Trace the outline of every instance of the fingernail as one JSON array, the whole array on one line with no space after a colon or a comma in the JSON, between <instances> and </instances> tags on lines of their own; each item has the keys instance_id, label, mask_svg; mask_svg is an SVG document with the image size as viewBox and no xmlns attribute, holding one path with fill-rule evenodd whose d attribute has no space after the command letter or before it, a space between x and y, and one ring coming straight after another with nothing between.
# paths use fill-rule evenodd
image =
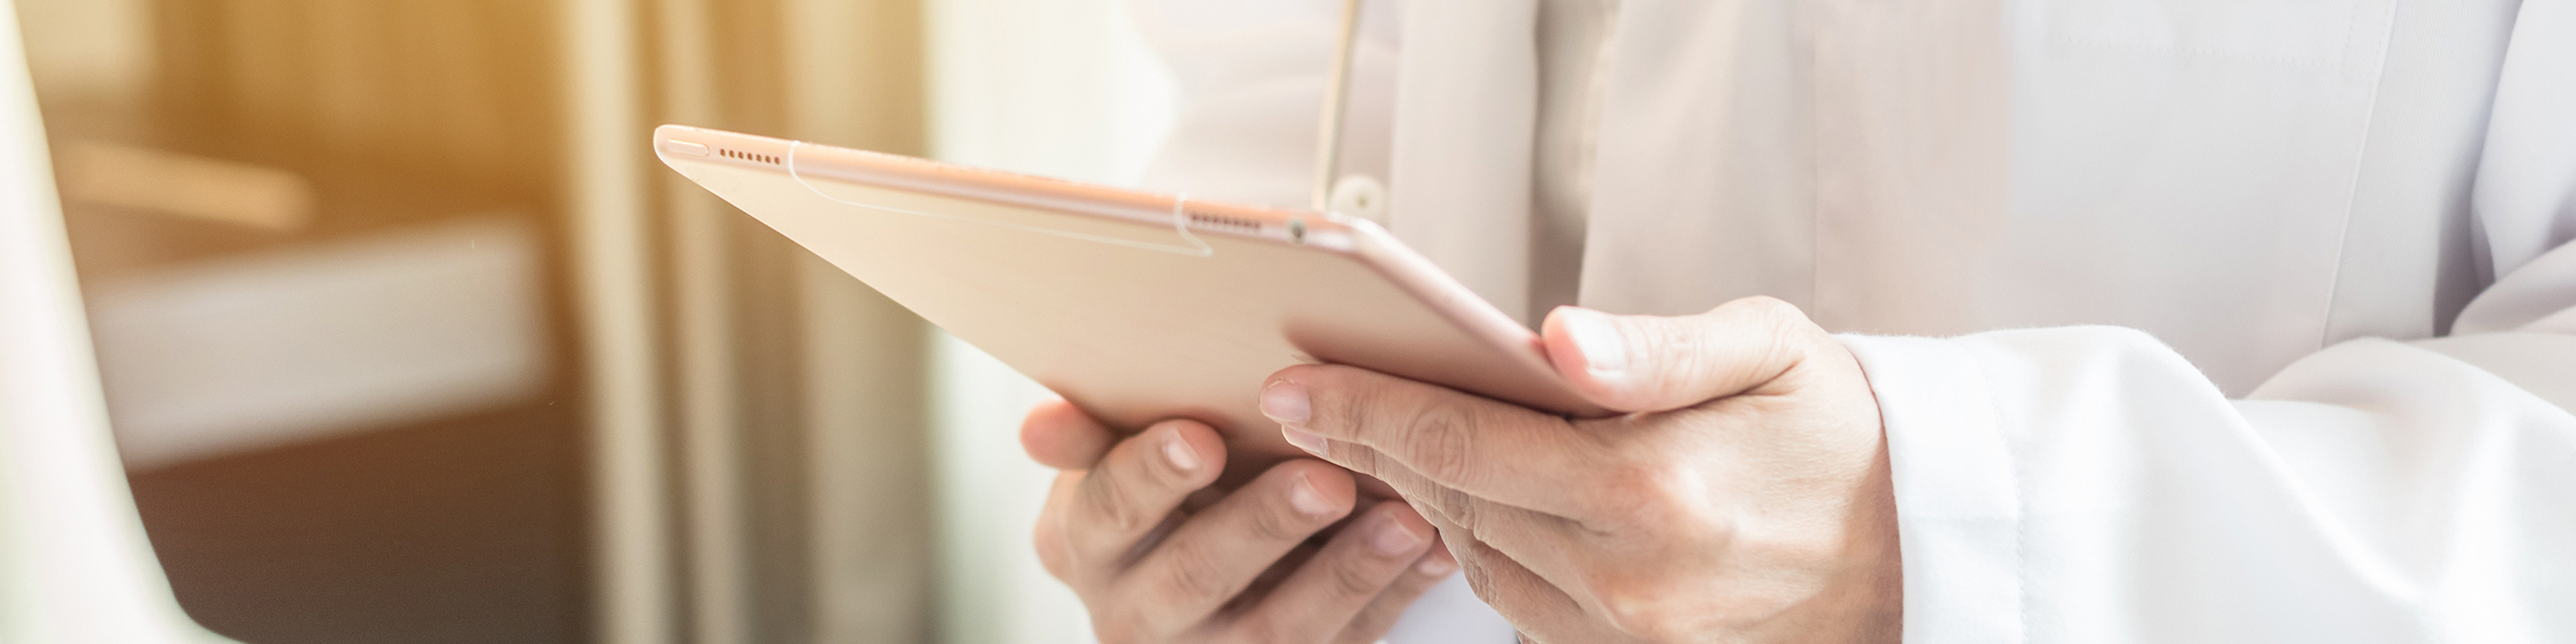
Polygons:
<instances>
[{"instance_id":1,"label":"fingernail","mask_svg":"<svg viewBox=\"0 0 2576 644\"><path fill-rule=\"evenodd\" d=\"M1415 568L1417 572L1425 576L1442 577L1456 571L1458 566L1454 560L1446 556L1436 553L1425 557Z\"/></svg>"},{"instance_id":2,"label":"fingernail","mask_svg":"<svg viewBox=\"0 0 2576 644\"><path fill-rule=\"evenodd\" d=\"M1303 424L1309 420L1311 412L1306 390L1300 385L1292 382L1282 381L1270 385L1261 393L1260 408L1264 415L1283 424L1296 425Z\"/></svg>"},{"instance_id":3,"label":"fingernail","mask_svg":"<svg viewBox=\"0 0 2576 644\"><path fill-rule=\"evenodd\" d=\"M1560 312L1560 319L1585 361L1587 370L1597 375L1615 375L1625 370L1627 359L1627 351L1623 337L1605 314L1587 309L1568 308Z\"/></svg>"},{"instance_id":4,"label":"fingernail","mask_svg":"<svg viewBox=\"0 0 2576 644\"><path fill-rule=\"evenodd\" d=\"M1400 521L1389 519L1382 519L1383 523L1370 543L1377 554L1390 557L1409 553L1424 543L1425 538Z\"/></svg>"},{"instance_id":5,"label":"fingernail","mask_svg":"<svg viewBox=\"0 0 2576 644\"><path fill-rule=\"evenodd\" d=\"M1289 496L1290 503L1295 510L1310 517L1326 517L1335 510L1334 505L1317 490L1310 479L1302 475L1292 484Z\"/></svg>"},{"instance_id":6,"label":"fingernail","mask_svg":"<svg viewBox=\"0 0 2576 644\"><path fill-rule=\"evenodd\" d=\"M1175 470L1185 473L1193 472L1203 464L1187 441L1176 431L1168 434L1163 441L1162 451L1169 463Z\"/></svg>"},{"instance_id":7,"label":"fingernail","mask_svg":"<svg viewBox=\"0 0 2576 644\"><path fill-rule=\"evenodd\" d=\"M1292 445L1306 452L1319 458L1324 458L1327 445L1325 437L1314 433L1283 425L1282 432L1284 439Z\"/></svg>"}]
</instances>

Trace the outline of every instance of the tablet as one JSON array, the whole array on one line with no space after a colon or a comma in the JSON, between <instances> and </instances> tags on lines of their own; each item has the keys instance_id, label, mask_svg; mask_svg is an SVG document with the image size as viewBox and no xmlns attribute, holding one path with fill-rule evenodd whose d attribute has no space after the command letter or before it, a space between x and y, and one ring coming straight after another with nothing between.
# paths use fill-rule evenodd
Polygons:
<instances>
[{"instance_id":1,"label":"tablet","mask_svg":"<svg viewBox=\"0 0 2576 644\"><path fill-rule=\"evenodd\" d=\"M1365 219L1127 190L703 128L665 125L655 131L654 151L668 166L948 332L1001 360L1114 427L1133 430L1170 417L1194 418L1217 426L1235 452L1277 456L1297 453L1256 409L1259 387L1274 371L1300 363L1348 364L1560 413L1598 415L1549 367L1538 337Z\"/></svg>"}]
</instances>

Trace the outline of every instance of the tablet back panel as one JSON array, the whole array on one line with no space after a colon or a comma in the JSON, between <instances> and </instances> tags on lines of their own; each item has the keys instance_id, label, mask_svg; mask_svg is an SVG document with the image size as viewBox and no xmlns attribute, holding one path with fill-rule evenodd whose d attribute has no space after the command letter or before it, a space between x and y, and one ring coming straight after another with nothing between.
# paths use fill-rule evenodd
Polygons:
<instances>
[{"instance_id":1,"label":"tablet back panel","mask_svg":"<svg viewBox=\"0 0 2576 644\"><path fill-rule=\"evenodd\" d=\"M1536 337L1364 220L1197 201L947 165L923 160L680 126L657 130L656 153L671 167L947 331L1000 359L1116 427L1133 430L1164 418L1191 417L1217 425L1239 451L1294 454L1256 407L1259 386L1271 372L1302 362L1344 363L1572 414L1592 412L1548 369Z\"/></svg>"}]
</instances>

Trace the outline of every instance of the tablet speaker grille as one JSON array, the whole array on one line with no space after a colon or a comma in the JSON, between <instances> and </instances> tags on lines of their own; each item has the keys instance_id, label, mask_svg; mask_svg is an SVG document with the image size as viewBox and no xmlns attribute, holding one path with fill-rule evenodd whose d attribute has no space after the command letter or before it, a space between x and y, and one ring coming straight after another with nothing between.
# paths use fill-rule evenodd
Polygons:
<instances>
[{"instance_id":1,"label":"tablet speaker grille","mask_svg":"<svg viewBox=\"0 0 2576 644\"><path fill-rule=\"evenodd\" d=\"M772 165L780 165L780 158L775 156L751 153L734 150L718 148L717 151L719 155L724 157Z\"/></svg>"},{"instance_id":2,"label":"tablet speaker grille","mask_svg":"<svg viewBox=\"0 0 2576 644\"><path fill-rule=\"evenodd\" d=\"M1187 216L1194 227L1211 228L1258 234L1261 229L1259 222L1244 218L1198 213L1192 213Z\"/></svg>"}]
</instances>

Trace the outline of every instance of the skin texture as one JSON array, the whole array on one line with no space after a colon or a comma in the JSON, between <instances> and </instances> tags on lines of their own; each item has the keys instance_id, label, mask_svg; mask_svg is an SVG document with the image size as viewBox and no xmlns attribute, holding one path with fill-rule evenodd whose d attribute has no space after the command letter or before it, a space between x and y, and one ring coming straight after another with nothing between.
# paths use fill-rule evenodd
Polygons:
<instances>
[{"instance_id":1,"label":"skin texture","mask_svg":"<svg viewBox=\"0 0 2576 644\"><path fill-rule=\"evenodd\" d=\"M1855 357L1793 306L1766 298L1751 298L1685 317L1618 316L1564 307L1549 316L1542 333L1551 362L1586 396L1601 406L1632 413L1605 419L1575 420L1351 367L1309 364L1277 372L1265 387L1262 404L1292 444L1351 470L1383 479L1437 528L1479 595L1535 642L1897 642L1902 602L1893 498L1880 415Z\"/></svg>"},{"instance_id":2,"label":"skin texture","mask_svg":"<svg viewBox=\"0 0 2576 644\"><path fill-rule=\"evenodd\" d=\"M1370 643L1382 636L1415 598L1457 570L1456 561L1440 546L1432 527L1407 504L1357 496L1353 476L1344 469L1312 459L1295 459L1271 466L1229 490L1216 486L1228 456L1216 430L1195 421L1169 420L1124 437L1062 401L1039 404L1022 425L1022 443L1035 460L1060 470L1035 532L1036 548L1047 570L1075 590L1090 611L1096 634L1103 644L1186 642Z\"/></svg>"}]
</instances>

